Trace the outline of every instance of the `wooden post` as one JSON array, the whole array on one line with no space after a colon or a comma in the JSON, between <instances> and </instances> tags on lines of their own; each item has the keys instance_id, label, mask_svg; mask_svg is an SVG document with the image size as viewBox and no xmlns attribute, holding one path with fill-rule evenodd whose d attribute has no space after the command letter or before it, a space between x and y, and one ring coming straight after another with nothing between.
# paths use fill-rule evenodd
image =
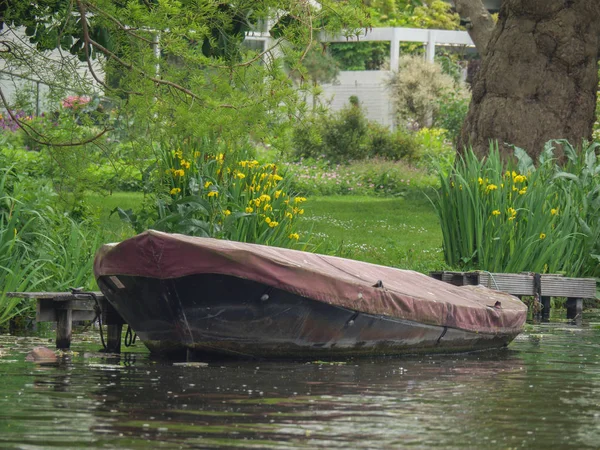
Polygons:
<instances>
[{"instance_id":1,"label":"wooden post","mask_svg":"<svg viewBox=\"0 0 600 450\"><path fill-rule=\"evenodd\" d=\"M106 353L121 353L122 329L123 325L125 322L119 314L109 302L105 298L101 303L103 324L104 322L107 326L107 330Z\"/></svg>"},{"instance_id":2,"label":"wooden post","mask_svg":"<svg viewBox=\"0 0 600 450\"><path fill-rule=\"evenodd\" d=\"M56 312L57 321L56 340L56 349L70 349L71 340L72 334L72 310L67 307L65 308L57 309Z\"/></svg>"},{"instance_id":3,"label":"wooden post","mask_svg":"<svg viewBox=\"0 0 600 450\"><path fill-rule=\"evenodd\" d=\"M571 298L567 298L567 304L566 302L567 312L567 319L576 319L582 315L583 309L583 299L579 298L575 298L569 297Z\"/></svg>"},{"instance_id":4,"label":"wooden post","mask_svg":"<svg viewBox=\"0 0 600 450\"><path fill-rule=\"evenodd\" d=\"M106 349L107 353L121 353L122 328L123 324L107 324L107 336Z\"/></svg>"},{"instance_id":5,"label":"wooden post","mask_svg":"<svg viewBox=\"0 0 600 450\"><path fill-rule=\"evenodd\" d=\"M549 319L550 315L551 303L551 297L547 296L543 296L541 297L542 309L542 319L545 320Z\"/></svg>"}]
</instances>

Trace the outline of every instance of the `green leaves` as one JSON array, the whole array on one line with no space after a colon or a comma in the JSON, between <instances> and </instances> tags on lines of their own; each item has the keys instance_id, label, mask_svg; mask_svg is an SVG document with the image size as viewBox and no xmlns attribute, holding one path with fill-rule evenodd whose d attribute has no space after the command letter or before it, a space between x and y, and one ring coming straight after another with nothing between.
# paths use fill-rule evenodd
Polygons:
<instances>
[{"instance_id":1,"label":"green leaves","mask_svg":"<svg viewBox=\"0 0 600 450\"><path fill-rule=\"evenodd\" d=\"M480 161L470 150L458 160L449 175L440 174L441 189L434 203L442 226L445 258L450 265L496 272L512 272L531 271L545 273L564 273L575 276L598 275L600 268L597 257L600 253L600 192L597 168L596 145L592 145L578 153L566 141L552 141L547 143L536 165L522 149L515 147L516 168L503 167L496 146L492 146L487 157ZM553 157L554 147L557 143L563 146L569 162L560 168Z\"/></svg>"},{"instance_id":2,"label":"green leaves","mask_svg":"<svg viewBox=\"0 0 600 450\"><path fill-rule=\"evenodd\" d=\"M150 228L162 231L204 237L211 237L285 247L295 247L304 245L297 230L298 219L304 212L302 205L306 198L289 196L290 180L279 169L276 164L261 164L252 158L250 150L246 147L237 148L234 143L205 137L203 139L183 138L164 141L157 150L156 179L156 191L152 210L146 209L136 213L118 208L113 211L138 232Z\"/></svg>"},{"instance_id":3,"label":"green leaves","mask_svg":"<svg viewBox=\"0 0 600 450\"><path fill-rule=\"evenodd\" d=\"M5 293L15 291L45 290L52 291L65 290L72 286L84 286L90 289L93 284L92 267L93 256L101 241L99 230L92 223L79 223L56 211L49 202L54 198L41 196L32 202L27 200L32 193L27 190L36 189L35 194L39 195L40 180L36 179L37 185L25 183L27 176L18 177L13 169L0 169L0 250L0 327L14 316L31 310L33 303L7 297Z\"/></svg>"}]
</instances>

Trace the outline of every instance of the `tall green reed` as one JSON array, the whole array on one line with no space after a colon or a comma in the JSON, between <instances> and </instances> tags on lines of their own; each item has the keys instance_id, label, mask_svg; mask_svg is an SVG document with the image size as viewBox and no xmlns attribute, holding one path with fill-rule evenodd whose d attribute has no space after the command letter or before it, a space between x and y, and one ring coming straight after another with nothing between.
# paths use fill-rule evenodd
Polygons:
<instances>
[{"instance_id":1,"label":"tall green reed","mask_svg":"<svg viewBox=\"0 0 600 450\"><path fill-rule=\"evenodd\" d=\"M20 185L21 181L12 167L0 169L0 327L4 326L13 316L30 313L34 306L33 302L8 297L7 292L20 292L36 290L46 290L55 291L82 286L90 288L94 285L91 267L94 254L101 241L99 228L91 223L82 223L74 221L47 204L40 209L16 198L13 194L20 195L32 183Z\"/></svg>"},{"instance_id":2,"label":"tall green reed","mask_svg":"<svg viewBox=\"0 0 600 450\"><path fill-rule=\"evenodd\" d=\"M8 179L12 172L10 168L2 170L2 177L0 177L0 326L2 326L12 318L30 308L31 304L20 299L11 298L7 297L7 292L33 290L45 281L42 271L45 261L35 256L34 248L27 241L28 237L33 231L40 218L37 214L25 210L20 202L8 195L7 190Z\"/></svg>"},{"instance_id":3,"label":"tall green reed","mask_svg":"<svg viewBox=\"0 0 600 450\"><path fill-rule=\"evenodd\" d=\"M570 275L586 275L590 236L580 221L576 220L577 213L581 208L580 199L556 182L559 170L553 157L553 144L549 142L535 167L522 149L514 149L518 164L503 164L496 145L491 145L489 155L481 160L470 150L456 160L456 164L448 175L440 174L441 188L434 203L442 227L444 255L447 263L454 267L501 272L512 272L531 271L545 273L564 273Z\"/></svg>"}]
</instances>

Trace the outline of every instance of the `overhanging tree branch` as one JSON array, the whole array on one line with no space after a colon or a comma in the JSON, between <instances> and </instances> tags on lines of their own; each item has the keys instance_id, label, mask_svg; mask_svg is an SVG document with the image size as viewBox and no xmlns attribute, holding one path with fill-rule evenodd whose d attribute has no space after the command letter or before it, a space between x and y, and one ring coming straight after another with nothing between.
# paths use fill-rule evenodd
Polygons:
<instances>
[{"instance_id":1,"label":"overhanging tree branch","mask_svg":"<svg viewBox=\"0 0 600 450\"><path fill-rule=\"evenodd\" d=\"M62 143L57 143L40 139L44 136L30 125L25 123L17 118L13 111L10 108L6 98L0 86L0 98L1 102L11 118L24 133L33 141L41 145L53 147L74 147L91 143L97 140L109 131L111 131L111 128L105 128L97 134L84 140L74 142ZM35 133L39 138L34 137L31 133Z\"/></svg>"},{"instance_id":2,"label":"overhanging tree branch","mask_svg":"<svg viewBox=\"0 0 600 450\"><path fill-rule=\"evenodd\" d=\"M81 0L76 0L81 17L82 30L84 42L86 57L90 71L94 72L89 58L90 52L90 46L101 52L105 57L115 61L126 69L137 72L145 78L153 82L157 85L161 85L170 87L179 91L198 101L203 101L200 97L190 90L174 82L149 75L143 70L124 60L111 51L94 40L90 36L86 20L86 10ZM236 109L235 105L225 104L218 107ZM94 78L106 88L110 89L105 83L99 80L97 76L93 73ZM141 93L135 93L141 95Z\"/></svg>"},{"instance_id":3,"label":"overhanging tree branch","mask_svg":"<svg viewBox=\"0 0 600 450\"><path fill-rule=\"evenodd\" d=\"M467 30L479 53L483 58L487 53L487 49L495 24L493 19L483 4L481 0L454 0L455 7L457 12L466 23Z\"/></svg>"}]
</instances>

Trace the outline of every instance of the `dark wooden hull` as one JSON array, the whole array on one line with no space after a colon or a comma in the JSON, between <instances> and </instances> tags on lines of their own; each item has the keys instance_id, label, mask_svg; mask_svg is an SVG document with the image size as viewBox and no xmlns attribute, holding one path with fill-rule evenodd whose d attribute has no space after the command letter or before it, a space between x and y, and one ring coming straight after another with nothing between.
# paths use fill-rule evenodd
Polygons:
<instances>
[{"instance_id":1,"label":"dark wooden hull","mask_svg":"<svg viewBox=\"0 0 600 450\"><path fill-rule=\"evenodd\" d=\"M151 352L168 356L180 357L190 352L199 357L296 358L320 359L366 355L390 355L432 352L460 352L505 347L517 334L494 334L478 333L363 313L299 296L252 281L225 275L202 274L164 280L130 276L100 276L97 282L110 302L127 323L132 327Z\"/></svg>"}]
</instances>

